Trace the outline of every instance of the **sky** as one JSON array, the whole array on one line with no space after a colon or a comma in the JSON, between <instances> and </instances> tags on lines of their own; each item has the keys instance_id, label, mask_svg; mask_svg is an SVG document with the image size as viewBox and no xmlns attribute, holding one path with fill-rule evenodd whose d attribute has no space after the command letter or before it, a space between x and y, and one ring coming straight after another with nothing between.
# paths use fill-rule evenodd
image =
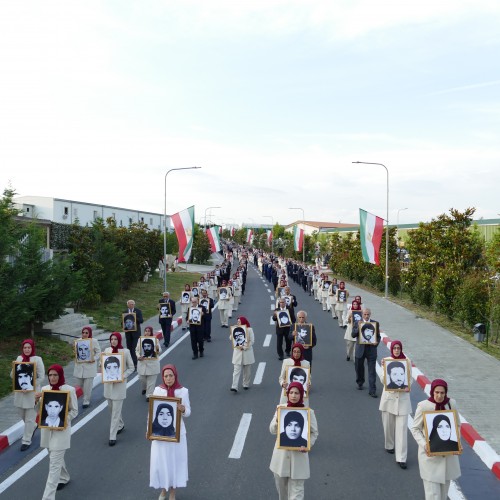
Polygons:
<instances>
[{"instance_id":1,"label":"sky","mask_svg":"<svg viewBox=\"0 0 500 500\"><path fill-rule=\"evenodd\" d=\"M386 169L379 165L353 164L358 161L384 164L389 172L389 222L404 224L430 220L451 209L476 208L475 219L500 217L500 2L496 0L423 0L416 2L357 0L287 0L67 1L0 1L0 188L12 188L20 196L47 196L153 212L173 214L194 204L196 221L230 225L279 223L285 225L301 219L359 224L359 207L385 218L387 207ZM198 166L197 170L167 171Z\"/></svg>"}]
</instances>

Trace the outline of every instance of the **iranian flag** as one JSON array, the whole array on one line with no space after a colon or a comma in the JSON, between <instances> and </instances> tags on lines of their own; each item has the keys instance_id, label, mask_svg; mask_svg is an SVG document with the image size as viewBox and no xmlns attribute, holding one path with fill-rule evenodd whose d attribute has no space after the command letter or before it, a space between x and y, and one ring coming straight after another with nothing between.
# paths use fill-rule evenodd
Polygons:
<instances>
[{"instance_id":1,"label":"iranian flag","mask_svg":"<svg viewBox=\"0 0 500 500\"><path fill-rule=\"evenodd\" d=\"M293 240L294 238L294 250L300 252L302 249L304 238L304 230L299 228L296 224L294 227Z\"/></svg>"},{"instance_id":2,"label":"iranian flag","mask_svg":"<svg viewBox=\"0 0 500 500\"><path fill-rule=\"evenodd\" d=\"M206 233L210 242L212 252L219 252L221 249L220 238L219 234L220 234L219 228L220 230L222 226L214 226L206 230Z\"/></svg>"},{"instance_id":3,"label":"iranian flag","mask_svg":"<svg viewBox=\"0 0 500 500\"><path fill-rule=\"evenodd\" d=\"M269 246L271 246L273 237L272 236L272 230L268 230L266 231L267 237L267 242Z\"/></svg>"},{"instance_id":4,"label":"iranian flag","mask_svg":"<svg viewBox=\"0 0 500 500\"><path fill-rule=\"evenodd\" d=\"M235 227L232 227L231 230L231 234L232 238L234 236L236 231Z\"/></svg>"},{"instance_id":5,"label":"iranian flag","mask_svg":"<svg viewBox=\"0 0 500 500\"><path fill-rule=\"evenodd\" d=\"M193 244L194 222L194 206L192 206L176 214L172 215L172 221L174 225L176 235L178 240L179 248L179 256L178 258L179 262L187 262L190 256Z\"/></svg>"},{"instance_id":6,"label":"iranian flag","mask_svg":"<svg viewBox=\"0 0 500 500\"><path fill-rule=\"evenodd\" d=\"M249 244L251 244L253 239L253 229L247 229L247 235L246 242Z\"/></svg>"},{"instance_id":7,"label":"iranian flag","mask_svg":"<svg viewBox=\"0 0 500 500\"><path fill-rule=\"evenodd\" d=\"M380 249L383 231L383 219L361 209L360 210L360 235L363 260L376 265L380 265Z\"/></svg>"}]
</instances>

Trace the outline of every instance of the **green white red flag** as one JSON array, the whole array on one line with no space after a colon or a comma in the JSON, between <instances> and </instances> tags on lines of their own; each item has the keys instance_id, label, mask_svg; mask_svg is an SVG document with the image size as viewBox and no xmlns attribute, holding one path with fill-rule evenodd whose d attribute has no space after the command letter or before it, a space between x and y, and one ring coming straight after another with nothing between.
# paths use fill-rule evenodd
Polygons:
<instances>
[{"instance_id":1,"label":"green white red flag","mask_svg":"<svg viewBox=\"0 0 500 500\"><path fill-rule=\"evenodd\" d=\"M294 240L294 250L300 252L302 249L304 237L304 230L295 225L294 228L293 238Z\"/></svg>"},{"instance_id":2,"label":"green white red flag","mask_svg":"<svg viewBox=\"0 0 500 500\"><path fill-rule=\"evenodd\" d=\"M380 265L380 249L383 231L383 219L359 208L360 212L360 237L363 260L376 265Z\"/></svg>"},{"instance_id":3,"label":"green white red flag","mask_svg":"<svg viewBox=\"0 0 500 500\"><path fill-rule=\"evenodd\" d=\"M220 235L220 230L223 226L214 226L212 227L207 229L206 232L208 238L210 243L212 252L218 252L221 250Z\"/></svg>"},{"instance_id":4,"label":"green white red flag","mask_svg":"<svg viewBox=\"0 0 500 500\"><path fill-rule=\"evenodd\" d=\"M271 246L273 237L272 234L272 230L266 230L267 238L267 243L270 247Z\"/></svg>"},{"instance_id":5,"label":"green white red flag","mask_svg":"<svg viewBox=\"0 0 500 500\"><path fill-rule=\"evenodd\" d=\"M247 235L246 242L249 244L251 244L253 240L253 229L247 229Z\"/></svg>"},{"instance_id":6,"label":"green white red flag","mask_svg":"<svg viewBox=\"0 0 500 500\"><path fill-rule=\"evenodd\" d=\"M194 206L192 206L176 214L172 215L172 221L174 225L176 235L178 240L179 248L178 262L188 262L192 250L194 229Z\"/></svg>"}]
</instances>

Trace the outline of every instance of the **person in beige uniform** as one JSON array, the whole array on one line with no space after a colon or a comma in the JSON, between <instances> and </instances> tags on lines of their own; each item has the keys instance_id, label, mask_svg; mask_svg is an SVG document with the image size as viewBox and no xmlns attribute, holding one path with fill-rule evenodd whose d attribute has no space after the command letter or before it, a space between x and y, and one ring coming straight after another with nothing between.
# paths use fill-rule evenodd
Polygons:
<instances>
[{"instance_id":1,"label":"person in beige uniform","mask_svg":"<svg viewBox=\"0 0 500 500\"><path fill-rule=\"evenodd\" d=\"M227 281L223 280L220 287L218 289L218 302L217 302L220 315L221 327L228 328L228 319L230 316L230 309L232 315L232 306L230 302L231 296L230 287L227 286Z\"/></svg>"},{"instance_id":2,"label":"person in beige uniform","mask_svg":"<svg viewBox=\"0 0 500 500\"><path fill-rule=\"evenodd\" d=\"M122 432L124 428L124 423L122 417L122 412L123 400L126 399L127 381L127 377L134 372L134 366L130 351L122 346L122 335L118 332L113 332L110 336L110 342L111 346L105 349L103 353L107 354L123 352L123 358L125 365L123 375L123 382L107 383L104 384L104 396L107 400L111 414L111 418L109 440L109 446L114 446L116 443L116 436Z\"/></svg>"},{"instance_id":3,"label":"person in beige uniform","mask_svg":"<svg viewBox=\"0 0 500 500\"><path fill-rule=\"evenodd\" d=\"M78 347L78 340L83 340L90 339L91 344L92 360L87 362L74 362L74 376L76 380L75 383L81 386L83 390L83 402L82 407L87 408L90 404L94 378L97 374L97 365L100 358L101 350L98 341L92 338L92 329L89 325L82 328L82 334L81 338L75 341Z\"/></svg>"},{"instance_id":4,"label":"person in beige uniform","mask_svg":"<svg viewBox=\"0 0 500 500\"><path fill-rule=\"evenodd\" d=\"M42 498L42 500L51 500L55 499L56 491L65 487L70 482L70 477L66 467L64 458L66 450L70 448L71 436L71 420L77 416L78 412L78 406L75 388L66 384L63 369L60 365L52 365L48 370L49 385L43 386L42 391L36 394L36 401L39 402L43 391L49 390L58 391L69 391L69 404L66 422L67 426L63 429L41 429L41 447L47 448L49 456L49 472Z\"/></svg>"},{"instance_id":5,"label":"person in beige uniform","mask_svg":"<svg viewBox=\"0 0 500 500\"><path fill-rule=\"evenodd\" d=\"M379 407L381 414L385 440L385 448L388 453L395 454L396 461L402 469L406 469L407 451L408 416L412 411L410 396L410 388L406 387L403 391L393 391L387 390L384 386ZM404 360L408 359L403 352L401 341L396 340L391 342L391 356L393 359ZM385 364L386 358L382 359L382 367ZM411 372L408 379L411 380ZM409 362L410 369L411 371L411 362Z\"/></svg>"},{"instance_id":6,"label":"person in beige uniform","mask_svg":"<svg viewBox=\"0 0 500 500\"><path fill-rule=\"evenodd\" d=\"M144 329L144 337L150 337L150 339L145 339L141 338L137 344L136 353L138 361L138 373L142 388L142 395L146 395L147 400L153 394L156 384L157 376L160 372L160 358L161 348L158 340L154 335L153 326L146 326ZM144 352L141 352L141 344L150 340L145 347Z\"/></svg>"},{"instance_id":7,"label":"person in beige uniform","mask_svg":"<svg viewBox=\"0 0 500 500\"><path fill-rule=\"evenodd\" d=\"M247 328L247 342L242 345L238 345L233 349L232 362L234 367L233 370L233 376L231 390L233 392L238 392L238 386L242 370L243 372L243 389L246 390L250 387L251 370L251 366L255 363L255 359L253 350L254 338L254 333L246 317L240 316L237 321L237 325L240 326L245 325ZM231 334L229 337L232 340Z\"/></svg>"},{"instance_id":8,"label":"person in beige uniform","mask_svg":"<svg viewBox=\"0 0 500 500\"><path fill-rule=\"evenodd\" d=\"M300 343L294 343L292 346L291 357L284 359L278 381L281 388L282 388L280 398L280 404L287 404L287 397L286 393L289 384L286 377L287 373L287 368L292 370L292 367L301 367L310 368L310 364L308 360L304 359L304 354L305 350L303 345ZM309 406L309 401L308 396L305 396L303 401L305 406ZM311 375L309 372L309 377L307 391L308 395L311 383Z\"/></svg>"},{"instance_id":9,"label":"person in beige uniform","mask_svg":"<svg viewBox=\"0 0 500 500\"><path fill-rule=\"evenodd\" d=\"M461 475L461 471L459 461L457 454L452 454L440 456L429 456L429 452L426 441L424 431L424 417L423 412L428 411L436 411L450 409L458 410L457 409L455 400L448 398L447 394L448 390L448 385L443 379L435 379L431 384L430 397L426 400L419 402L416 410L411 431L418 445L418 458L420 474L423 481L426 500L446 500L448 497L448 492L451 480L457 479ZM460 422L458 421L458 427L460 430ZM458 411L457 418L459 419Z\"/></svg>"},{"instance_id":10,"label":"person in beige uniform","mask_svg":"<svg viewBox=\"0 0 500 500\"><path fill-rule=\"evenodd\" d=\"M36 392L40 392L45 373L44 365L41 357L36 355L35 348L35 342L31 339L27 339L22 342L22 349L21 354L15 360L19 362L35 362L36 383L34 390L24 391L21 392L17 391L14 394L14 406L18 408L21 417L25 425L22 438L21 451L27 450L31 444L33 435L37 428L36 419L37 413L35 409L35 396ZM10 375L12 379L17 376L12 369Z\"/></svg>"}]
</instances>

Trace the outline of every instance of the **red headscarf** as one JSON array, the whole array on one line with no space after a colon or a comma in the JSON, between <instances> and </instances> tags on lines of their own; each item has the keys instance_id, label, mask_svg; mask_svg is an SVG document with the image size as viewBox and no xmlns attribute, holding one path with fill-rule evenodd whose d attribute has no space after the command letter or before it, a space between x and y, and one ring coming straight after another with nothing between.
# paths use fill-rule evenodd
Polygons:
<instances>
[{"instance_id":1,"label":"red headscarf","mask_svg":"<svg viewBox=\"0 0 500 500\"><path fill-rule=\"evenodd\" d=\"M110 336L110 344L111 342L111 337L114 336L118 339L118 343L116 347L111 346L113 354L114 353L118 353L119 351L119 349L123 349L122 342L122 338L121 333L117 332L113 332Z\"/></svg>"},{"instance_id":2,"label":"red headscarf","mask_svg":"<svg viewBox=\"0 0 500 500\"><path fill-rule=\"evenodd\" d=\"M35 356L35 344L33 340L31 339L25 339L22 343L21 355L23 363L24 362L29 362L30 360L30 356ZM32 349L31 355L28 357L24 355L23 349L25 344L27 344L31 345Z\"/></svg>"},{"instance_id":3,"label":"red headscarf","mask_svg":"<svg viewBox=\"0 0 500 500\"><path fill-rule=\"evenodd\" d=\"M175 366L171 364L168 364L163 367L162 372L162 377L163 383L159 386L162 388L166 390L167 390L167 396L170 397L175 397L175 390L183 387L178 381L178 376L177 371ZM167 369L172 371L174 375L175 379L174 383L171 387L167 387L165 383L164 382L164 374Z\"/></svg>"},{"instance_id":4,"label":"red headscarf","mask_svg":"<svg viewBox=\"0 0 500 500\"><path fill-rule=\"evenodd\" d=\"M92 334L93 332L91 327L90 326L86 326L82 328L82 333L83 335L84 331L87 331L89 335L89 338L92 338Z\"/></svg>"},{"instance_id":5,"label":"red headscarf","mask_svg":"<svg viewBox=\"0 0 500 500\"><path fill-rule=\"evenodd\" d=\"M300 343L297 342L292 345L291 351L292 355L291 358L294 362L294 366L301 366L301 362L304 358L304 346ZM293 357L293 349L297 347L299 348L301 352L301 356L300 357L298 360Z\"/></svg>"},{"instance_id":6,"label":"red headscarf","mask_svg":"<svg viewBox=\"0 0 500 500\"><path fill-rule=\"evenodd\" d=\"M441 410L445 410L446 409L445 405L449 403L450 399L447 397L448 385L444 380L440 379L434 379L431 384L431 391L430 389L431 396L427 400L435 404L435 411ZM442 386L445 390L445 397L442 403L437 403L434 398L434 391L437 386Z\"/></svg>"},{"instance_id":7,"label":"red headscarf","mask_svg":"<svg viewBox=\"0 0 500 500\"><path fill-rule=\"evenodd\" d=\"M151 331L151 335L149 336L154 336L154 331L152 326L149 325L144 328L144 333L147 337L148 335L147 333L146 335L146 330L150 330Z\"/></svg>"},{"instance_id":8,"label":"red headscarf","mask_svg":"<svg viewBox=\"0 0 500 500\"><path fill-rule=\"evenodd\" d=\"M304 407L303 399L304 395L304 388L302 384L298 382L294 382L290 383L287 389L287 398L288 398L290 390L295 387L299 390L300 394L300 398L298 402L296 403L291 403L288 399L287 406L288 407Z\"/></svg>"},{"instance_id":9,"label":"red headscarf","mask_svg":"<svg viewBox=\"0 0 500 500\"><path fill-rule=\"evenodd\" d=\"M339 284L339 288L343 290L345 287L345 283L344 281L340 281Z\"/></svg>"},{"instance_id":10,"label":"red headscarf","mask_svg":"<svg viewBox=\"0 0 500 500\"><path fill-rule=\"evenodd\" d=\"M352 301L351 310L353 310L357 311L362 310L360 302L359 303L356 299Z\"/></svg>"},{"instance_id":11,"label":"red headscarf","mask_svg":"<svg viewBox=\"0 0 500 500\"><path fill-rule=\"evenodd\" d=\"M240 322L241 324L246 326L249 327L251 326L247 318L243 316L241 316L237 318Z\"/></svg>"},{"instance_id":12,"label":"red headscarf","mask_svg":"<svg viewBox=\"0 0 500 500\"><path fill-rule=\"evenodd\" d=\"M391 348L390 346L391 354L392 358L397 359L406 359L406 357L403 352L403 349L401 341L397 340L395 340L391 342ZM393 351L395 346L399 345L401 351L399 355L400 356L395 356Z\"/></svg>"},{"instance_id":13,"label":"red headscarf","mask_svg":"<svg viewBox=\"0 0 500 500\"><path fill-rule=\"evenodd\" d=\"M65 384L65 380L64 371L62 366L57 364L53 364L55 365L50 366L47 372L47 376L49 374L51 370L55 371L58 373L59 377L58 383L54 385L51 384L51 390L60 390L60 387ZM50 384L50 380L49 378L49 382Z\"/></svg>"}]
</instances>

